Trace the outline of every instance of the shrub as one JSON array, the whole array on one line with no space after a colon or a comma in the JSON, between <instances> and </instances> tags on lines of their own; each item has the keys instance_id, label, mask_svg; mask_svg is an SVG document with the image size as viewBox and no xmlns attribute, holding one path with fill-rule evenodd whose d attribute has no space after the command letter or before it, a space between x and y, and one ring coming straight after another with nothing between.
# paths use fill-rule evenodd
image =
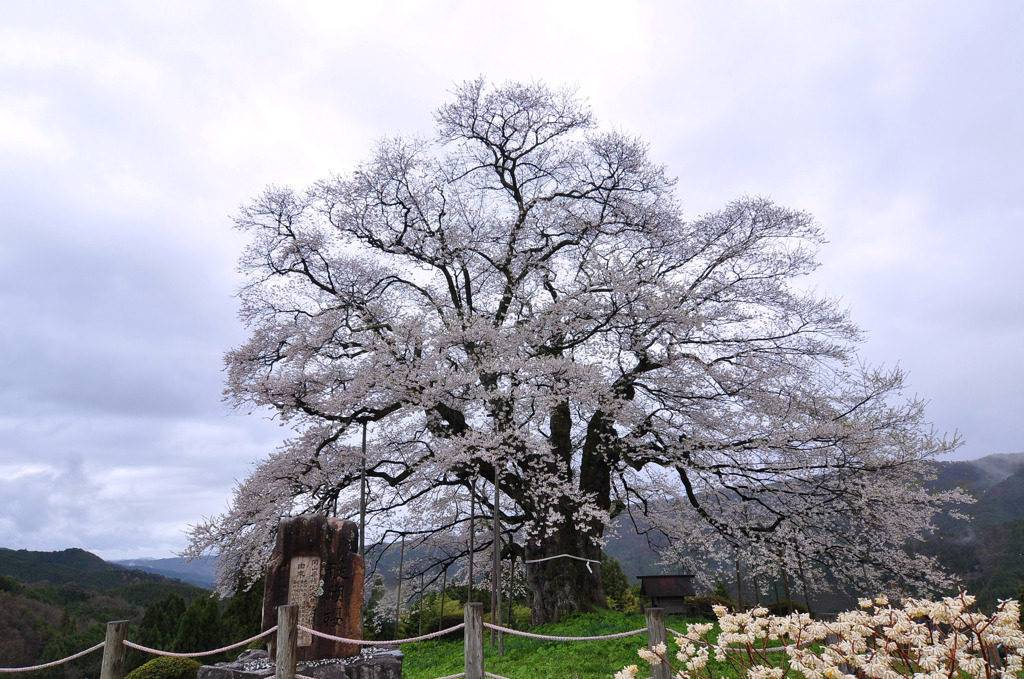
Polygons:
<instances>
[{"instance_id":1,"label":"shrub","mask_svg":"<svg viewBox=\"0 0 1024 679\"><path fill-rule=\"evenodd\" d=\"M125 679L196 679L198 671L201 666L199 662L189 658L167 657L161 656L149 661L126 675Z\"/></svg>"},{"instance_id":2,"label":"shrub","mask_svg":"<svg viewBox=\"0 0 1024 679\"><path fill-rule=\"evenodd\" d=\"M783 601L773 602L764 606L768 611L770 615L778 616L791 614L791 612L800 613L809 613L806 606L798 602L790 600L781 600Z\"/></svg>"},{"instance_id":3,"label":"shrub","mask_svg":"<svg viewBox=\"0 0 1024 679\"><path fill-rule=\"evenodd\" d=\"M713 595L701 595L687 598L687 603L691 606L691 616L712 620L718 619L712 607L718 605L724 606L731 611L736 608L730 598Z\"/></svg>"}]
</instances>

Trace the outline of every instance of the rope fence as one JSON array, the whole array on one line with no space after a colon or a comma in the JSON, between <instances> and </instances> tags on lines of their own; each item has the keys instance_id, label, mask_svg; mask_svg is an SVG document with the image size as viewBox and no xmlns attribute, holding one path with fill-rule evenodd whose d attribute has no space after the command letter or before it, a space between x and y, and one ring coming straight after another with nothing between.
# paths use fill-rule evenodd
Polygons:
<instances>
[{"instance_id":1,"label":"rope fence","mask_svg":"<svg viewBox=\"0 0 1024 679\"><path fill-rule=\"evenodd\" d=\"M332 641L361 646L394 646L435 639L464 629L465 652L464 657L465 671L436 679L485 679L507 679L484 670L484 630L488 629L504 634L542 641L569 642L587 642L620 639L646 633L649 647L666 642L666 632L678 636L685 636L664 626L664 610L655 608L647 609L647 626L630 631L602 635L575 637L537 634L489 623L483 621L483 604L478 602L467 603L464 609L464 622L446 629L415 637L395 640L374 640L352 639L327 634L298 624L298 607L294 605L278 606L278 624L248 639L213 650L190 653L169 652L140 645L123 638L127 628L127 621L108 622L107 640L66 658L39 665L15 668L0 668L0 673L25 672L44 669L70 662L102 648L104 653L100 679L123 679L124 654L126 647L158 656L198 658L216 655L234 649L244 647L262 638L277 634L277 667L274 679L312 679L296 672L296 644L298 631ZM787 645L765 649L754 649L760 652L786 651ZM745 648L726 648L730 652L747 652ZM715 645L700 641L696 642L709 646Z\"/></svg>"},{"instance_id":2,"label":"rope fence","mask_svg":"<svg viewBox=\"0 0 1024 679\"><path fill-rule=\"evenodd\" d=\"M167 657L183 657L187 658L204 657L219 654L237 648L243 647L263 637L269 636L278 630L278 626L276 625L269 629L248 639L236 643L231 645L216 649L202 652L186 653L172 652L155 649L143 646L127 640L123 642L126 647L152 654Z\"/></svg>"},{"instance_id":3,"label":"rope fence","mask_svg":"<svg viewBox=\"0 0 1024 679\"><path fill-rule=\"evenodd\" d=\"M43 664L25 667L9 668L0 668L0 673L12 673L25 672L49 668L63 664L72 661L89 654L105 646L105 642L100 642L94 646L68 657Z\"/></svg>"},{"instance_id":4,"label":"rope fence","mask_svg":"<svg viewBox=\"0 0 1024 679\"><path fill-rule=\"evenodd\" d=\"M298 630L305 632L317 637L332 641L367 646L371 645L375 646L398 645L417 642L437 638L461 629L465 628L465 623L461 623L452 627L442 630L424 635L405 639L393 640L373 640L351 639L335 636L321 632L299 625Z\"/></svg>"},{"instance_id":5,"label":"rope fence","mask_svg":"<svg viewBox=\"0 0 1024 679\"><path fill-rule=\"evenodd\" d=\"M598 641L618 639L636 635L647 632L647 628L640 628L636 630L625 632L606 635L578 637L560 636L556 636L537 634L526 632L488 623L483 623L483 627L507 634L540 640L569 642L584 641Z\"/></svg>"}]
</instances>

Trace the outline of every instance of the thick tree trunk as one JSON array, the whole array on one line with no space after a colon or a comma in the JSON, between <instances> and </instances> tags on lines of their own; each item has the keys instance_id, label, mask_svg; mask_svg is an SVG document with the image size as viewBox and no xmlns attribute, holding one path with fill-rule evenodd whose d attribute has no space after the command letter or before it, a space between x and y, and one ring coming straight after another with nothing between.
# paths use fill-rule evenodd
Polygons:
<instances>
[{"instance_id":1,"label":"thick tree trunk","mask_svg":"<svg viewBox=\"0 0 1024 679\"><path fill-rule=\"evenodd\" d=\"M557 515L563 517L552 535L529 541L526 546L526 580L533 593L532 622L538 624L557 621L563 616L575 611L590 611L597 607L607 607L601 583L601 549L595 542L603 536L604 525L594 520L582 529L574 518L577 509L564 497L559 504ZM591 417L583 447L578 479L580 491L594 498L599 509L607 510L610 505L610 473L609 458L612 453L607 442L615 439L614 428L599 410ZM566 469L571 469L572 454L570 409L566 402L553 409L550 420L552 451L564 461Z\"/></svg>"},{"instance_id":2,"label":"thick tree trunk","mask_svg":"<svg viewBox=\"0 0 1024 679\"><path fill-rule=\"evenodd\" d=\"M529 542L526 547L526 562L544 559L548 560L526 564L526 578L533 595L531 619L533 624L553 622L574 611L590 611L607 605L601 584L601 548L593 543L591 537L569 525L563 525L551 536L542 540ZM563 554L594 560L599 563L589 563L573 558L558 556Z\"/></svg>"}]
</instances>

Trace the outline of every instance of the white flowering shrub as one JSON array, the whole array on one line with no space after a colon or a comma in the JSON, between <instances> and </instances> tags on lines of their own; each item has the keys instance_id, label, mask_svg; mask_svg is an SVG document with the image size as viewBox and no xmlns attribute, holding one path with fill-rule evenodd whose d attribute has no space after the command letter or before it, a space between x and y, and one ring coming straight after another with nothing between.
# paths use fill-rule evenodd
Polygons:
<instances>
[{"instance_id":1,"label":"white flowering shrub","mask_svg":"<svg viewBox=\"0 0 1024 679\"><path fill-rule=\"evenodd\" d=\"M720 632L713 640L714 624L690 624L684 633L675 637L676 651L673 658L664 644L638 650L639 656L652 665L667 664L674 678L722 677L722 665L732 665L738 672L729 672L753 679L782 679L787 676L808 679L940 679L976 677L1009 679L1021 673L1024 645L1018 601L1002 601L991 617L973 611L974 597L963 593L937 601L904 599L901 607L893 607L884 595L874 599L860 599L860 609L841 613L834 622L814 620L808 615L771 616L761 606L748 612L730 613L723 607L716 607ZM633 679L638 676L638 665L631 665L617 672L614 679Z\"/></svg>"}]
</instances>

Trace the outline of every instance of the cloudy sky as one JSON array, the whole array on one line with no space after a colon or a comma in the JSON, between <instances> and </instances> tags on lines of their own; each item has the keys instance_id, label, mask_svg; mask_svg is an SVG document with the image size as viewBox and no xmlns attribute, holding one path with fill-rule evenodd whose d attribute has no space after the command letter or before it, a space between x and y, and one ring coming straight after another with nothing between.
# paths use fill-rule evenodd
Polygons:
<instances>
[{"instance_id":1,"label":"cloudy sky","mask_svg":"<svg viewBox=\"0 0 1024 679\"><path fill-rule=\"evenodd\" d=\"M57 2L0 2L0 546L44 550L81 546L108 558L168 555L184 548L187 524L225 509L235 480L279 443L285 432L264 418L234 413L222 401L222 353L245 337L236 315L236 259L243 241L230 227L236 208L270 183L298 187L359 162L377 137L431 132L432 113L456 83L478 76L576 85L603 122L642 135L679 181L680 200L692 216L746 193L813 212L830 238L814 283L844 301L868 333L863 358L908 369L913 391L930 400L929 415L937 430L962 434L961 458L1024 450L1024 192L1024 2L992 1L722 2L482 2Z\"/></svg>"}]
</instances>

